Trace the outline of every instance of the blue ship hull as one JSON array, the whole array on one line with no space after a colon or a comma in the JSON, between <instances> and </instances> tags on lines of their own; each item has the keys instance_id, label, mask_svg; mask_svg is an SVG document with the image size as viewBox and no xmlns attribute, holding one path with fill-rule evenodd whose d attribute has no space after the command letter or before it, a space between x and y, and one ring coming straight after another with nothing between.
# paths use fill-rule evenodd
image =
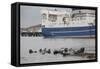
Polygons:
<instances>
[{"instance_id":1,"label":"blue ship hull","mask_svg":"<svg viewBox=\"0 0 100 69\"><path fill-rule=\"evenodd\" d=\"M42 33L44 37L61 37L59 36L64 37L95 37L95 26L85 26L83 27L69 27L55 28L42 28Z\"/></svg>"}]
</instances>

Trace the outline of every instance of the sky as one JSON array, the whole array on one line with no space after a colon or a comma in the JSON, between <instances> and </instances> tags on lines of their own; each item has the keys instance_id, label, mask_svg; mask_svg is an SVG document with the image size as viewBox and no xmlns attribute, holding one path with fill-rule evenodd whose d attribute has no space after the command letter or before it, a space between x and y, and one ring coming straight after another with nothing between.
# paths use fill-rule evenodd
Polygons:
<instances>
[{"instance_id":1,"label":"sky","mask_svg":"<svg viewBox=\"0 0 100 69\"><path fill-rule=\"evenodd\" d=\"M41 24L41 13L40 12L41 8L40 7L28 6L21 6L20 13L21 13L20 16L21 20L20 18L21 24L20 22L21 25L21 29L23 27L27 27L39 24Z\"/></svg>"}]
</instances>

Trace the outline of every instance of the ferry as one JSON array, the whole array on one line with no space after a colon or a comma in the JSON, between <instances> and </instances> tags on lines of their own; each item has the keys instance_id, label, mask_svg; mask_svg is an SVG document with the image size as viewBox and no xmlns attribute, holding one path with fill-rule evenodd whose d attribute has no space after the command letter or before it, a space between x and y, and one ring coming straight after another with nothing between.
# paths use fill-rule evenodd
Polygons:
<instances>
[{"instance_id":1,"label":"ferry","mask_svg":"<svg viewBox=\"0 0 100 69\"><path fill-rule=\"evenodd\" d=\"M94 10L82 9L73 9L69 8L62 10L57 9L53 8L55 9L44 9L41 11L42 19L42 27L43 25L42 29L42 33L44 37L95 37L95 30L96 32L95 27L95 12Z\"/></svg>"}]
</instances>

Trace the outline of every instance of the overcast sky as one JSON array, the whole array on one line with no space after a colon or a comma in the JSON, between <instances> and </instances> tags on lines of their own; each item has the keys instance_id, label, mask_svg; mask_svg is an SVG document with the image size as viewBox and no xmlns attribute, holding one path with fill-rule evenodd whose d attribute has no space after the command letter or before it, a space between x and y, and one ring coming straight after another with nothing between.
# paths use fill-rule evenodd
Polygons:
<instances>
[{"instance_id":1,"label":"overcast sky","mask_svg":"<svg viewBox=\"0 0 100 69\"><path fill-rule=\"evenodd\" d=\"M20 14L21 20L20 19L21 23L21 27L27 27L39 24L41 23L41 16L40 12L41 8L39 6L38 8L33 6L21 6L20 12L22 13Z\"/></svg>"}]
</instances>

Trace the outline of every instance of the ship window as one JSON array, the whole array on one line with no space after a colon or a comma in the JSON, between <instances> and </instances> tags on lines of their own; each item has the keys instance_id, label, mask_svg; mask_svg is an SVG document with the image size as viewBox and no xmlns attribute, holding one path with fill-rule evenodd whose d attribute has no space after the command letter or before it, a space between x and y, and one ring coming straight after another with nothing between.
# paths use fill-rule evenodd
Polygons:
<instances>
[{"instance_id":1,"label":"ship window","mask_svg":"<svg viewBox=\"0 0 100 69\"><path fill-rule=\"evenodd\" d=\"M42 14L43 19L47 19L45 12L44 14Z\"/></svg>"},{"instance_id":2,"label":"ship window","mask_svg":"<svg viewBox=\"0 0 100 69\"><path fill-rule=\"evenodd\" d=\"M50 13L49 18L48 20L54 22L57 20L57 15L53 15L51 14Z\"/></svg>"}]
</instances>

